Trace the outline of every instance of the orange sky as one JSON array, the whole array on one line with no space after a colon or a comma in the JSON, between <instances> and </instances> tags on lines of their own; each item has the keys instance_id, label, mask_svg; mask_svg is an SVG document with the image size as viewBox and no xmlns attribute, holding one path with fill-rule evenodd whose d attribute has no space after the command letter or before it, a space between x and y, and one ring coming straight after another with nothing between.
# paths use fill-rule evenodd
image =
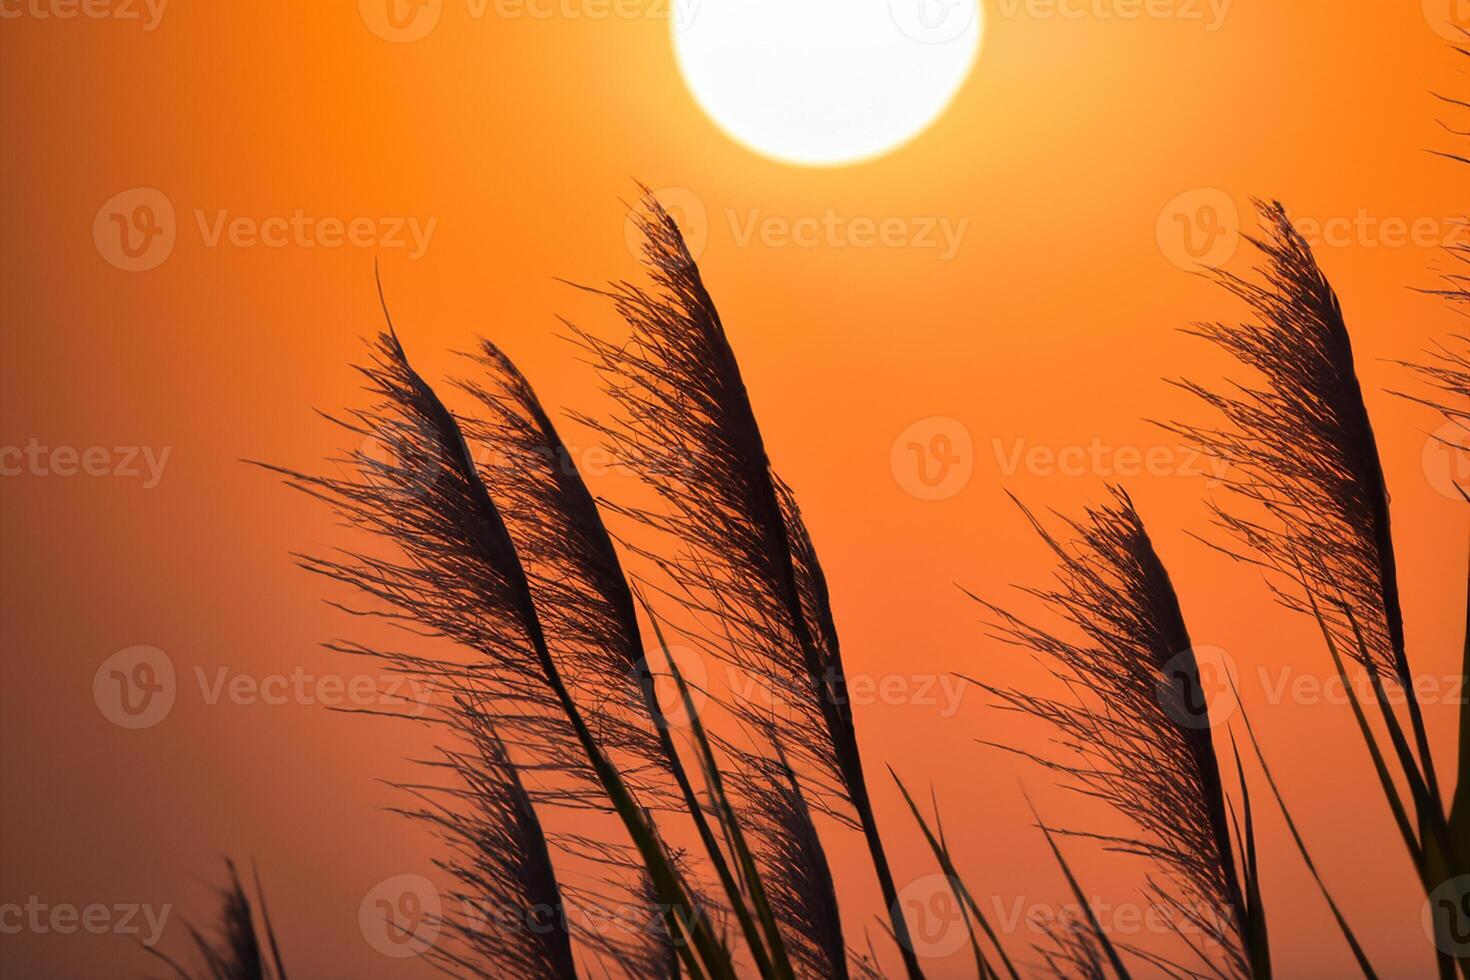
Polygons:
<instances>
[{"instance_id":1,"label":"orange sky","mask_svg":"<svg viewBox=\"0 0 1470 980\"><path fill-rule=\"evenodd\" d=\"M322 510L238 462L243 456L310 466L342 441L310 411L355 402L358 337L376 330L375 255L406 344L426 377L441 378L476 332L497 339L533 379L547 405L599 410L594 378L557 336L556 313L616 336L609 310L557 282L637 275L622 216L637 179L672 192L692 226L778 470L797 492L827 570L850 673L876 678L962 671L1031 684L1027 659L987 639L956 583L990 597L1048 574L1047 555L1002 492L1075 513L1114 474L1126 481L1174 574L1196 642L1227 650L1245 679L1244 698L1321 867L1385 977L1423 976L1429 963L1411 874L1343 707L1271 701L1259 671L1322 676L1329 665L1307 622L1273 607L1259 578L1198 545L1211 486L1147 419L1202 415L1161 377L1216 381L1228 365L1176 327L1237 313L1226 295L1176 265L1168 206L1275 197L1320 230L1319 256L1346 308L1393 498L1411 661L1427 676L1453 672L1462 634L1466 525L1425 442L1437 418L1383 392L1405 376L1393 365L1460 322L1413 287L1431 285L1464 173L1423 151L1446 142L1431 91L1467 92L1461 66L1416 0L1233 0L1215 30L1196 17L1124 19L1104 0L1074 19L991 2L979 63L955 103L930 131L893 154L847 169L803 169L768 161L730 141L700 112L680 82L662 16L612 16L590 0L556 0L550 16L474 16L465 0L446 0L436 28L412 44L377 37L351 2L168 3L160 19L37 18L35 0L5 0L0 25L3 136L0 447L109 448L104 476L64 476L66 454L0 479L4 680L0 685L0 902L172 904L165 948L183 949L180 918L209 919L219 854L257 858L292 972L303 977L428 976L422 963L384 961L359 932L358 903L379 880L426 870L434 843L383 807L399 801L378 779L411 777L426 740L414 727L335 716L316 704L209 703L195 677L350 676L372 669L318 649L321 640L357 634L287 554L341 541ZM957 858L976 890L1026 904L1058 902L1063 887L1024 811L1018 778L1059 823L1079 812L1044 774L973 742L1038 736L971 690L956 713L917 703L858 704L857 725L901 886L934 871L881 766L938 791ZM1350 963L1274 812L1263 813L1265 883L1281 977L1334 977ZM100 712L91 685L103 660L138 644L162 649L179 674L177 703L156 726L125 731ZM123 937L24 933L0 936L5 974L38 978L149 968ZM108 200L137 187L154 189L175 212L173 250L154 269L133 271L93 223ZM913 424L928 439L936 417L956 420L971 445L944 500L920 500L895 440ZM855 834L829 834L851 940L859 942L879 905ZM340 221L339 247L270 247L218 229L221 220L287 218ZM954 232L953 247L855 242L884 220ZM1070 853L1096 892L1128 900L1120 863L1076 845ZM1427 715L1447 768L1456 707L1436 704ZM782 237L802 217L840 228L808 246ZM1095 446L1078 472L1053 472L1047 454ZM423 249L374 239L396 223L422 232ZM1157 447L1160 472L1129 475L1129 454ZM932 963L932 977L968 976L964 951ZM134 477L111 447L141 447Z\"/></svg>"}]
</instances>

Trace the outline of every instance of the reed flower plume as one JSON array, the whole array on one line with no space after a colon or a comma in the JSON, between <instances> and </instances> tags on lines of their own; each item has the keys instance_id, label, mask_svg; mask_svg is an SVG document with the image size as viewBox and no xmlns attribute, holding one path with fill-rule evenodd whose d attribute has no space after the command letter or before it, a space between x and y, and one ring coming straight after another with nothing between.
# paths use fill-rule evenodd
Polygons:
<instances>
[{"instance_id":1,"label":"reed flower plume","mask_svg":"<svg viewBox=\"0 0 1470 980\"><path fill-rule=\"evenodd\" d=\"M1278 204L1259 205L1265 231L1250 241L1264 258L1254 282L1220 270L1214 277L1251 310L1253 321L1236 325L1202 324L1193 331L1214 342L1260 375L1257 387L1236 386L1226 395L1189 382L1180 383L1224 416L1222 427L1177 424L1169 426L1229 463L1228 487L1253 506L1248 513L1215 508L1218 520L1246 550L1233 556L1276 571L1274 586L1285 605L1312 613L1328 647L1396 824L1422 880L1431 890L1447 869L1465 868L1463 836L1450 827L1422 709L1407 655L1387 489L1376 440L1355 369L1353 352L1341 304L1306 242ZM1372 682L1388 747L1397 760L1412 801L1412 818L1389 772L1386 753L1346 675L1345 656L1357 661ZM1453 389L1464 363L1451 356L1429 366L1428 378ZM1407 732L1391 703L1384 680L1396 681L1409 722ZM1442 976L1454 968L1447 957L1441 957Z\"/></svg>"},{"instance_id":2,"label":"reed flower plume","mask_svg":"<svg viewBox=\"0 0 1470 980\"><path fill-rule=\"evenodd\" d=\"M1425 393L1394 392L1400 396L1438 410L1449 423L1457 424L1461 429L1470 430L1470 336L1456 334L1443 341L1433 343L1416 362L1401 362L1429 391Z\"/></svg>"},{"instance_id":3,"label":"reed flower plume","mask_svg":"<svg viewBox=\"0 0 1470 980\"><path fill-rule=\"evenodd\" d=\"M541 823L515 767L484 709L465 703L460 714L472 747L466 752L448 752L448 760L465 786L452 806L426 799L424 808L410 814L429 822L451 846L455 857L441 863L455 881L448 895L451 912L442 923L446 937L427 950L427 957L451 974L524 980L575 980L577 974L563 898Z\"/></svg>"},{"instance_id":4,"label":"reed flower plume","mask_svg":"<svg viewBox=\"0 0 1470 980\"><path fill-rule=\"evenodd\" d=\"M226 860L231 882L220 890L222 904L215 936L206 936L191 925L187 927L203 968L193 973L153 947L143 947L169 964L181 980L286 980L287 976L257 875L255 882L261 928L256 926L256 911L242 884L233 861Z\"/></svg>"},{"instance_id":5,"label":"reed flower plume","mask_svg":"<svg viewBox=\"0 0 1470 980\"><path fill-rule=\"evenodd\" d=\"M584 418L661 497L665 510L612 508L674 538L686 550L672 561L648 549L640 553L658 562L684 591L697 612L712 616L728 639L721 651L740 670L766 687L752 711L779 712L789 751L828 782L823 788L846 796L845 769L829 729L828 714L842 710L826 687L841 672L835 650L823 645L803 591L821 571L802 567L791 532L801 526L790 496L773 473L741 374L718 312L672 218L649 196L647 213L634 216L645 237L645 260L656 288L651 292L631 283L615 283L606 293L633 333L625 343L609 343L577 329L576 335L601 375L620 412L607 421Z\"/></svg>"},{"instance_id":6,"label":"reed flower plume","mask_svg":"<svg viewBox=\"0 0 1470 980\"><path fill-rule=\"evenodd\" d=\"M589 720L625 775L666 795L672 765L679 763L668 742L644 648L634 598L601 515L567 448L528 381L505 354L487 340L472 356L484 379L458 380L455 384L477 400L485 414L460 420L467 442L493 450L476 462L489 485L495 486L507 526L526 567L537 606L559 668L587 710Z\"/></svg>"},{"instance_id":7,"label":"reed flower plume","mask_svg":"<svg viewBox=\"0 0 1470 980\"><path fill-rule=\"evenodd\" d=\"M1430 291L1450 302L1460 313L1470 313L1470 273L1465 269L1470 263L1470 243L1459 241L1442 249L1451 264L1449 270L1441 273L1441 288ZM1470 102L1461 97L1436 94L1436 98L1454 117L1453 121L1439 120L1440 125L1445 132L1459 141L1458 150L1433 150L1435 154L1460 164L1470 163L1466 142L1470 135L1470 129L1465 128L1466 113L1470 111ZM1461 57L1470 58L1470 31L1459 25L1458 30L1462 41L1451 49ZM1462 225L1470 221L1470 217L1461 216L1460 221Z\"/></svg>"},{"instance_id":8,"label":"reed flower plume","mask_svg":"<svg viewBox=\"0 0 1470 980\"><path fill-rule=\"evenodd\" d=\"M486 409L486 418L465 421L468 438L501 450L489 464L520 552L534 558L529 567L532 585L559 662L600 733L614 733L601 739L625 773L637 773L652 805L667 810L682 808L691 818L759 968L769 969L768 944L746 906L734 871L671 736L655 687L655 676L645 652L635 598L597 504L583 480L566 446L527 380L504 353L487 341L472 357L482 367L486 382L464 381L457 383ZM705 904L708 915L723 912L717 903Z\"/></svg>"},{"instance_id":9,"label":"reed flower plume","mask_svg":"<svg viewBox=\"0 0 1470 980\"><path fill-rule=\"evenodd\" d=\"M1047 929L1046 942L1038 944L1037 950L1049 975L1060 980L1104 980L1107 976L1102 955L1095 935L1088 924L1071 920L1065 920Z\"/></svg>"},{"instance_id":10,"label":"reed flower plume","mask_svg":"<svg viewBox=\"0 0 1470 980\"><path fill-rule=\"evenodd\" d=\"M346 652L380 657L396 670L425 675L453 712L453 698L496 695L497 710L515 745L537 755L537 766L590 782L594 781L533 648L532 631L540 626L511 537L476 468L470 450L453 416L409 364L396 334L382 333L372 345L372 361L360 368L374 403L334 421L359 441L358 447L336 462L344 477L317 476L273 466L291 485L329 503L348 525L373 533L393 545L386 553L344 549L335 556L297 555L306 570L348 584L379 602L364 609L339 606L356 615L382 618L412 631L447 637L481 657L466 664L453 664L349 644L335 645Z\"/></svg>"},{"instance_id":11,"label":"reed flower plume","mask_svg":"<svg viewBox=\"0 0 1470 980\"><path fill-rule=\"evenodd\" d=\"M1212 274L1222 286L1245 303L1254 319L1243 324L1198 324L1190 331L1215 343L1261 376L1258 387L1237 385L1225 394L1188 381L1178 383L1218 411L1226 423L1219 428L1173 422L1168 427L1229 464L1226 485L1236 494L1261 506L1263 517L1214 508L1219 522L1254 556L1249 558L1281 573L1319 600L1340 647L1354 652L1366 668L1387 671L1403 683L1409 679L1386 486L1377 445L1355 369L1353 351L1340 302L1312 252L1279 203L1258 204L1265 231L1249 240L1264 258L1257 283L1222 270ZM1294 590L1278 590L1286 604L1307 611L1310 603Z\"/></svg>"},{"instance_id":12,"label":"reed flower plume","mask_svg":"<svg viewBox=\"0 0 1470 980\"><path fill-rule=\"evenodd\" d=\"M497 728L512 750L527 754L531 767L565 777L580 787L549 789L546 802L591 805L616 812L638 850L665 912L685 923L709 970L728 976L728 953L689 906L689 897L665 848L653 832L635 788L609 759L634 729L594 717L595 734L563 677L541 618L534 584L493 494L506 491L495 470L477 465L460 422L409 364L391 325L376 341L374 362L362 370L377 401L339 423L366 440L389 433L396 457L386 464L360 449L346 460L357 476L323 477L278 468L292 485L328 501L349 524L375 532L397 548L390 556L353 551L334 558L303 556L300 562L309 570L357 587L387 608L363 611L454 640L481 656L470 664L455 664L362 647L343 648L383 658L396 669L425 674L447 698L439 719L458 732L475 732L471 711L494 705ZM667 962L667 948L647 953L648 962ZM534 546L536 533L525 532L521 543Z\"/></svg>"},{"instance_id":13,"label":"reed flower plume","mask_svg":"<svg viewBox=\"0 0 1470 980\"><path fill-rule=\"evenodd\" d=\"M992 603L979 600L992 613L995 636L1043 654L1049 670L1076 698L1061 700L975 682L1000 697L1003 706L1042 719L1054 728L1062 759L1001 745L1063 775L1072 788L1103 801L1130 820L1137 831L1114 835L1064 832L1101 840L1110 848L1147 857L1166 874L1169 883L1151 883L1151 890L1174 914L1180 936L1197 930L1220 948L1220 954L1194 947L1207 968L1227 976L1252 976L1253 953L1246 946L1251 913L1238 876L1229 816L1211 736L1200 670L1172 583L1127 493L1115 488L1112 501L1065 522L1073 540L1060 542L1025 507L1021 508L1059 560L1053 588L1027 590L1063 623L1066 635L1030 623ZM1053 952L1085 953L1091 949L1076 936Z\"/></svg>"},{"instance_id":14,"label":"reed flower plume","mask_svg":"<svg viewBox=\"0 0 1470 980\"><path fill-rule=\"evenodd\" d=\"M742 798L747 801L751 835L758 843L756 857L763 870L763 881L772 907L785 932L787 945L797 977L847 979L847 955L835 886L827 859L798 779L782 758L747 757L738 774Z\"/></svg>"},{"instance_id":15,"label":"reed flower plume","mask_svg":"<svg viewBox=\"0 0 1470 980\"><path fill-rule=\"evenodd\" d=\"M682 543L683 551L671 558L643 550L673 580L669 591L707 625L712 650L762 690L754 699L738 698L730 708L750 730L772 731L804 783L810 805L833 813L830 797L850 802L867 839L887 906L894 910L897 897L868 797L824 575L791 491L773 471L749 397L721 318L675 222L649 193L634 218L644 237L643 254L653 288L620 281L602 291L631 329L631 338L614 344L572 327L618 407L609 421L584 420L601 432L616 453L634 467L662 501L662 508L624 508L619 512ZM900 913L893 912L893 924L911 977L921 975Z\"/></svg>"}]
</instances>

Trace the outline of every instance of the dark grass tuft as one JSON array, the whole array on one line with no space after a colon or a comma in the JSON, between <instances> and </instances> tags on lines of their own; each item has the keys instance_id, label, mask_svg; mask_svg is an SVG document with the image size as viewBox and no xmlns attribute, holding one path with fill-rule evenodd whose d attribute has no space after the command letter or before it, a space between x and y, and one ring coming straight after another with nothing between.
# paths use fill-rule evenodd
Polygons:
<instances>
[{"instance_id":1,"label":"dark grass tuft","mask_svg":"<svg viewBox=\"0 0 1470 980\"><path fill-rule=\"evenodd\" d=\"M1027 516L1060 560L1053 589L1026 589L1078 637L1071 639L1034 625L992 603L980 600L995 617L993 631L999 638L1043 653L1050 671L1077 699L1065 701L979 684L999 697L1004 706L1048 721L1058 733L1054 742L1065 758L1003 746L1067 777L1069 786L1109 804L1137 825L1137 834L1104 835L1068 830L1071 835L1096 838L1111 848L1146 857L1164 871L1169 883L1153 890L1191 932L1196 929L1224 951L1219 968L1233 976L1250 975L1243 938L1248 914L1238 877L1225 799L1204 703L1198 665L1173 586L1130 499L1115 489L1112 502L1065 523L1073 541L1061 543L1026 510ZM1071 939L1060 948L1076 953L1084 949Z\"/></svg>"}]
</instances>

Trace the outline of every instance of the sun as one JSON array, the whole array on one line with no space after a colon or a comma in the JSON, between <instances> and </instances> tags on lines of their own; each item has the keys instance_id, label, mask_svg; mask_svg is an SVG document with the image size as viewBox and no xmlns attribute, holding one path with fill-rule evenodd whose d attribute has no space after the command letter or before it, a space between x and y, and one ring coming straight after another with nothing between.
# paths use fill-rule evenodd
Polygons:
<instances>
[{"instance_id":1,"label":"sun","mask_svg":"<svg viewBox=\"0 0 1470 980\"><path fill-rule=\"evenodd\" d=\"M835 166L863 161L890 152L926 130L944 111L971 73L984 27L979 0L675 0L671 31L680 71L700 107L731 137L758 153L785 162L814 166Z\"/></svg>"}]
</instances>

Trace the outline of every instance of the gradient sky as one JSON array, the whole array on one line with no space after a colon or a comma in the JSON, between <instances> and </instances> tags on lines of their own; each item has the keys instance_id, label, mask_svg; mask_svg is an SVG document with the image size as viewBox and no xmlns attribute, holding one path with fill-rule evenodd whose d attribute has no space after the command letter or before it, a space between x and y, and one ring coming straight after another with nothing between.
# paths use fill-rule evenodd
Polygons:
<instances>
[{"instance_id":1,"label":"gradient sky","mask_svg":"<svg viewBox=\"0 0 1470 980\"><path fill-rule=\"evenodd\" d=\"M1384 392L1408 383L1397 365L1463 322L1414 287L1433 286L1446 241L1464 241L1462 171L1424 151L1449 142L1433 92L1470 92L1441 23L1450 0L1258 0L1161 2L1166 16L1127 18L1120 3L991 4L976 71L933 128L895 153L846 169L799 168L763 159L727 138L693 102L675 67L664 7L609 7L585 0L478 6L450 0L422 39L386 41L356 2L167 3L160 18L38 18L36 0L6 0L0 25L4 182L0 189L0 445L7 448L1 516L0 902L171 905L162 948L184 950L183 920L210 921L222 854L257 860L292 972L303 977L428 976L422 962L384 960L358 926L362 898L386 878L429 871L435 843L384 808L401 800L379 780L411 778L428 738L417 726L339 716L300 696L275 705L210 693L221 678L351 678L374 669L318 647L332 637L375 638L322 602L324 587L293 567L288 553L346 542L323 510L238 461L250 457L311 467L343 442L313 411L355 403L360 340L380 327L371 269L377 257L400 332L425 377L440 379L478 332L506 347L551 406L600 411L595 378L560 338L556 314L616 337L611 311L558 281L638 276L623 217L642 180L673 205L690 234L740 360L777 469L796 490L827 570L851 674L910 683L960 670L1002 683L1038 684L1028 657L985 637L979 610L956 586L995 598L1049 574L1045 551L1004 493L1071 514L1116 478L1129 486L1172 571L1197 643L1225 650L1242 679L1243 698L1325 875L1386 978L1423 976L1430 966L1414 883L1345 708L1306 696L1272 697L1284 670L1309 684L1331 669L1309 623L1274 606L1262 580L1191 538L1208 530L1209 469L1144 420L1207 416L1162 378L1220 381L1231 365L1176 328L1239 313L1229 296L1195 275L1183 240L1243 273L1231 212L1249 229L1250 197L1279 198L1313 236L1345 307L1392 494L1411 661L1428 677L1454 672L1463 621L1466 522L1445 491L1451 460L1427 445L1436 416ZM1088 816L1043 773L975 740L1038 746L1041 733L968 690L955 710L906 696L856 705L858 730L901 886L935 870L881 767L890 763L918 790L935 785L961 869L1004 908L1058 903L1064 887L1024 809L1021 780L1056 823ZM1262 811L1264 879L1282 977L1335 977L1350 964L1275 812ZM25 932L0 935L5 975L45 978L149 969L132 938ZM112 723L93 691L107 658L138 645L160 649L177 676L168 716L135 731ZM830 832L850 940L884 942L858 835ZM1105 899L1128 902L1135 872L1078 844L1075 867ZM112 214L159 231L168 250L127 255ZM1456 705L1429 706L1431 734L1450 760ZM617 498L629 485L586 453L594 489ZM964 950L933 963L933 978L969 976ZM911 451L949 438L952 471ZM568 423L568 442L588 451L589 436Z\"/></svg>"}]
</instances>

